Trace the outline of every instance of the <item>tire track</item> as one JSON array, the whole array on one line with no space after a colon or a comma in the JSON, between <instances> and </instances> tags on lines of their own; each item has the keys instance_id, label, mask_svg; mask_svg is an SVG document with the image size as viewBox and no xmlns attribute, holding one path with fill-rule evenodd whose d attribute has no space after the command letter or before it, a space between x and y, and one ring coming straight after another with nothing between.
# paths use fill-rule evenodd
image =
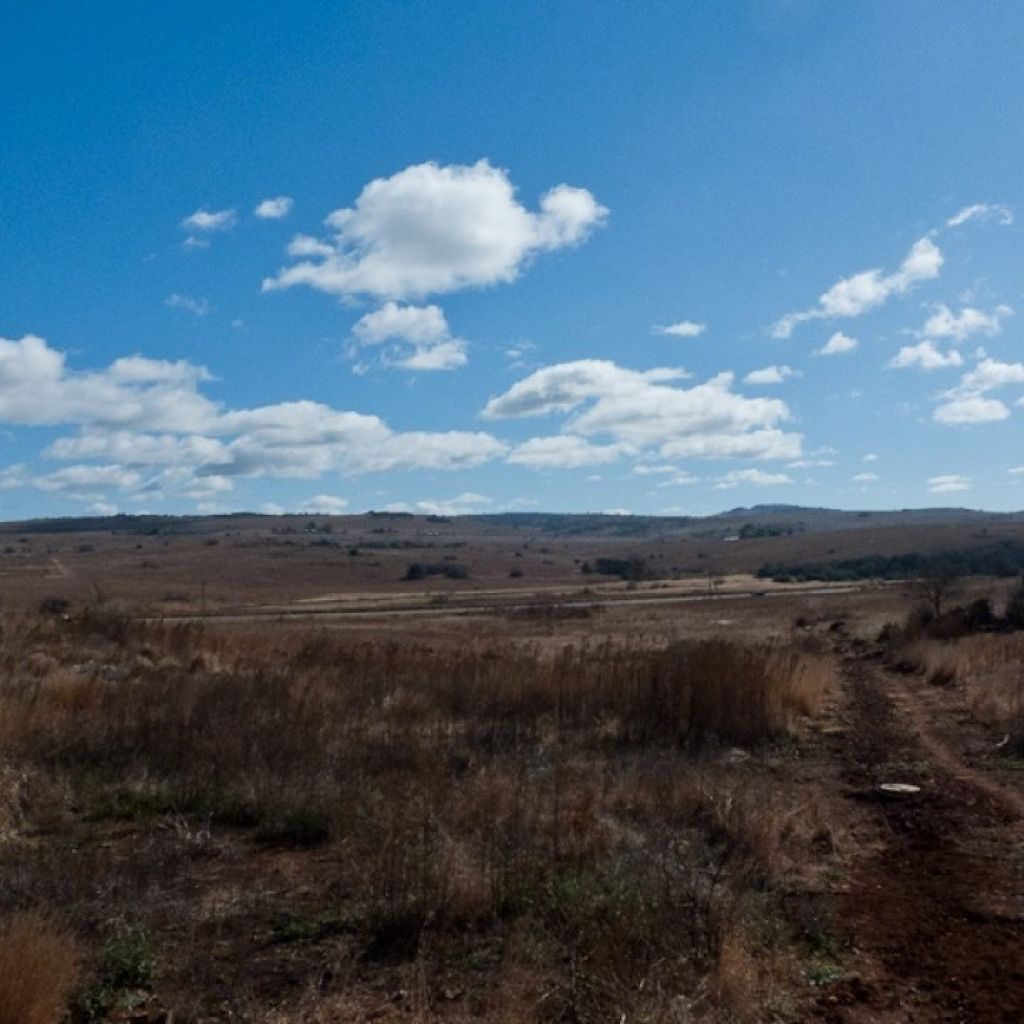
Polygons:
<instances>
[{"instance_id":1,"label":"tire track","mask_svg":"<svg viewBox=\"0 0 1024 1024\"><path fill-rule=\"evenodd\" d=\"M851 728L835 742L849 799L858 801L867 853L855 863L847 890L836 896L836 920L860 974L820 998L815 1017L832 1022L901 1022L920 1024L1009 1024L1024 1021L1024 904L1020 857L1022 834L1019 798L1003 793L995 782L967 768L952 750L941 745L903 681L883 675L873 662L844 656L843 675L850 702ZM918 797L893 803L863 802L882 781L906 781L906 765L928 762L929 774Z\"/></svg>"}]
</instances>

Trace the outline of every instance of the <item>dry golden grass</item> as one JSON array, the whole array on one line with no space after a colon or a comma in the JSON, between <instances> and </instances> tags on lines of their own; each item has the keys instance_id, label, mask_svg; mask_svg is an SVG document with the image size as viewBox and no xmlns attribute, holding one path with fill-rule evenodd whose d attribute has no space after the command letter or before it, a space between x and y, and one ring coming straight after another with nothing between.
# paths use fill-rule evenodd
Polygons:
<instances>
[{"instance_id":1,"label":"dry golden grass","mask_svg":"<svg viewBox=\"0 0 1024 1024\"><path fill-rule=\"evenodd\" d=\"M625 1012L667 1021L683 998L746 999L765 979L745 964L739 933L771 881L796 871L820 825L814 810L742 757L722 762L723 749L785 740L818 708L832 678L828 659L781 644L744 645L720 639L667 645L599 643L549 653L491 639L461 646L368 643L310 629L228 630L132 624L109 615L67 622L9 619L0 652L0 757L68 796L80 821L126 823L176 838L174 858L160 862L151 838L135 852L76 859L70 872L57 844L33 871L0 855L0 903L32 895L63 904L85 929L102 932L102 919L137 910L152 888L164 889L197 858L216 856L217 829L284 856L311 846L330 849L330 883L312 910L277 911L271 937L301 945L322 934L344 936L344 966L330 968L338 978L372 970L416 970L417 1014L431 1020L452 965L484 957L489 982L465 1019L616 1020ZM239 909L219 912L206 941L235 927L245 937L269 925ZM181 975L180 987L202 994L203 977ZM118 906L97 905L96 892L120 893ZM363 997L349 986L335 995L340 1005ZM34 673L22 668L37 653L50 659ZM704 981L725 956L717 988Z\"/></svg>"},{"instance_id":2,"label":"dry golden grass","mask_svg":"<svg viewBox=\"0 0 1024 1024\"><path fill-rule=\"evenodd\" d=\"M979 719L1006 731L1010 738L1010 745L1019 752L1024 752L1024 633L964 638L951 649L932 653L930 665L935 669L945 669L963 683L971 710Z\"/></svg>"},{"instance_id":3,"label":"dry golden grass","mask_svg":"<svg viewBox=\"0 0 1024 1024\"><path fill-rule=\"evenodd\" d=\"M36 913L24 912L11 915L0 924L0 1024L56 1024L64 1018L69 998L78 979L81 957L79 945L71 933L48 918Z\"/></svg>"}]
</instances>

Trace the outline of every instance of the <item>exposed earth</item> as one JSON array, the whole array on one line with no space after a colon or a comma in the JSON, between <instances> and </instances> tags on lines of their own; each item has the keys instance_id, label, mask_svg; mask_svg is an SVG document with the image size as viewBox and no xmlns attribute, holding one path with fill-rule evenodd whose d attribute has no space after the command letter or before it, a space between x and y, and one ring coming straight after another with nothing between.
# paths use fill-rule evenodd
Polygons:
<instances>
[{"instance_id":1,"label":"exposed earth","mask_svg":"<svg viewBox=\"0 0 1024 1024\"><path fill-rule=\"evenodd\" d=\"M966 716L953 691L930 685L919 676L887 672L863 645L843 640L836 645L842 665L843 706L838 715L840 729L826 729L823 739L850 814L852 854L849 875L834 895L835 928L856 968L850 977L826 990L814 1011L819 1019L831 1022L950 1022L1006 1024L1024 1019L1024 859L1022 855L1024 804L1018 775L998 756L997 739ZM878 798L877 785L887 782L908 782L920 786L920 794L889 801Z\"/></svg>"}]
</instances>

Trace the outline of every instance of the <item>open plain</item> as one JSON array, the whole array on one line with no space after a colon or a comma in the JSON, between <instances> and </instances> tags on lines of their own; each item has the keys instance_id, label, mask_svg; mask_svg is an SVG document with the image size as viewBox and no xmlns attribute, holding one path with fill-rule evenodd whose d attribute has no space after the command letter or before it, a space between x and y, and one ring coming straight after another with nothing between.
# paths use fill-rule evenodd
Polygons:
<instances>
[{"instance_id":1,"label":"open plain","mask_svg":"<svg viewBox=\"0 0 1024 1024\"><path fill-rule=\"evenodd\" d=\"M1015 1022L1024 1012L1024 790L1024 632L1016 632L1020 577L969 574L966 565L997 550L1012 562L1023 531L1019 517L958 513L879 514L878 524L813 510L765 508L697 521L601 517L241 517L16 523L3 528L3 619L0 706L0 962L19 962L20 987L0 978L2 1022L44 1020L55 998L73 1021L658 1021ZM919 578L879 578L833 569L841 561L925 556Z\"/></svg>"}]
</instances>

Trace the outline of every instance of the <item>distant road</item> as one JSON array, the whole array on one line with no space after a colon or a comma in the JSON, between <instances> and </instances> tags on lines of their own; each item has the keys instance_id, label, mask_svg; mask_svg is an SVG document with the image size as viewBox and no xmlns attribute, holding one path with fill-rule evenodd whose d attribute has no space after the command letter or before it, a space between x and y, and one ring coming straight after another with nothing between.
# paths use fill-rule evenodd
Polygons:
<instances>
[{"instance_id":1,"label":"distant road","mask_svg":"<svg viewBox=\"0 0 1024 1024\"><path fill-rule=\"evenodd\" d=\"M738 591L726 591L715 594L693 591L657 594L651 592L617 596L581 598L577 597L561 600L507 602L483 601L440 603L432 605L355 605L344 608L297 608L293 606L212 612L206 614L188 613L146 617L145 621L215 621L233 623L273 620L287 620L365 618L444 618L558 608L580 609L630 605L679 604L804 595L812 596L854 593L866 588L861 583L806 588L786 587L769 587Z\"/></svg>"}]
</instances>

